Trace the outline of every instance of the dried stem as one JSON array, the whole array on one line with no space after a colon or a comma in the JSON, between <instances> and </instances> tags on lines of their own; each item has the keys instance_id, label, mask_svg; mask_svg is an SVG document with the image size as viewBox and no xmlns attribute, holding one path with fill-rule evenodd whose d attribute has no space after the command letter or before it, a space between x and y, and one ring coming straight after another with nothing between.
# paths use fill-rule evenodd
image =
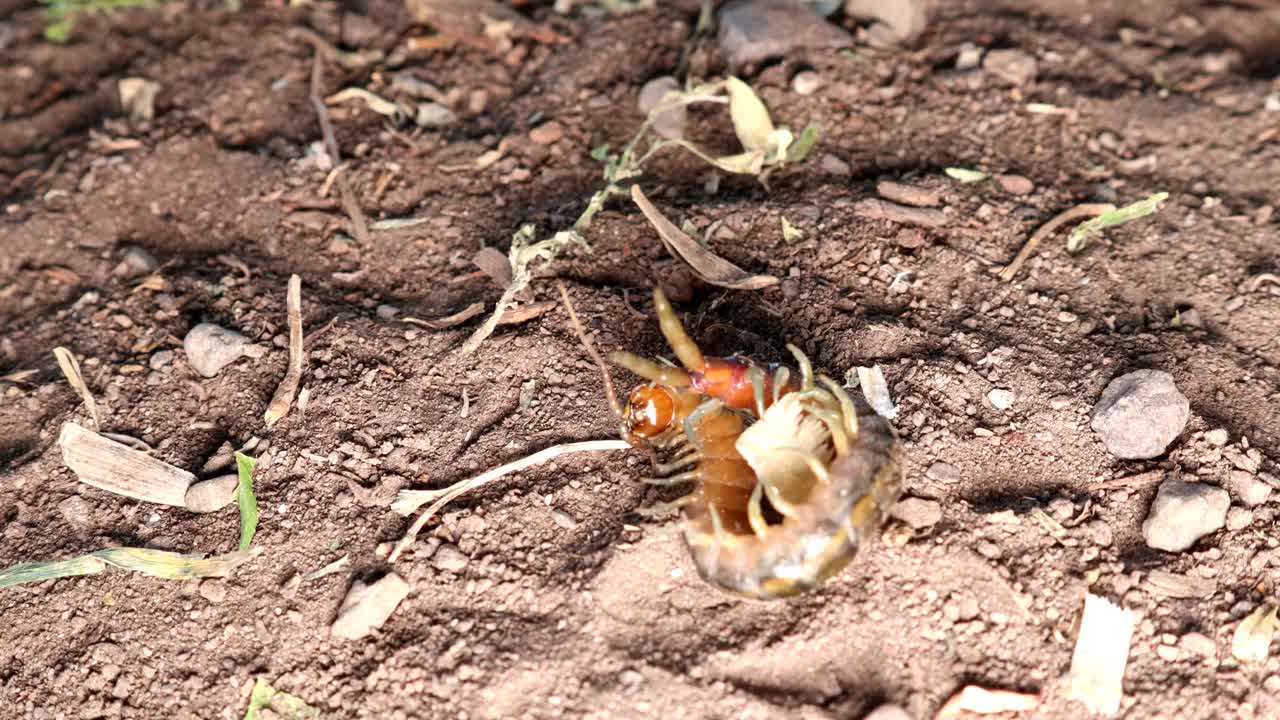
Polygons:
<instances>
[{"instance_id":1,"label":"dried stem","mask_svg":"<svg viewBox=\"0 0 1280 720\"><path fill-rule=\"evenodd\" d=\"M573 328L588 354L596 364L601 374L602 382L610 408L616 417L622 417L623 411L616 394L614 385L606 363L586 333L577 315L573 305L562 282L557 281L557 286L563 302L568 313Z\"/></svg>"},{"instance_id":2,"label":"dried stem","mask_svg":"<svg viewBox=\"0 0 1280 720\"><path fill-rule=\"evenodd\" d=\"M1023 265L1042 241L1068 222L1087 217L1095 217L1104 213L1114 210L1116 206L1109 204L1081 204L1059 214L1037 229L1010 264L999 272L1000 279L1008 283L1017 275Z\"/></svg>"},{"instance_id":3,"label":"dried stem","mask_svg":"<svg viewBox=\"0 0 1280 720\"><path fill-rule=\"evenodd\" d=\"M302 327L300 292L301 284L300 276L293 274L289 281L287 296L287 311L290 334L289 365L287 372L277 389L264 415L264 421L267 427L271 427L288 413L300 383L304 361L304 343Z\"/></svg>"}]
</instances>

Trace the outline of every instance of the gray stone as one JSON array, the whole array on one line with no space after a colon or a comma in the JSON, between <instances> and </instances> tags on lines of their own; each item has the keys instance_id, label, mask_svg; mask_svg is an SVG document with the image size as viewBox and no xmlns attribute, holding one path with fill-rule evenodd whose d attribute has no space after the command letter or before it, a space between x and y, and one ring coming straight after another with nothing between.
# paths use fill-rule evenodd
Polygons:
<instances>
[{"instance_id":1,"label":"gray stone","mask_svg":"<svg viewBox=\"0 0 1280 720\"><path fill-rule=\"evenodd\" d=\"M187 510L198 513L208 513L217 511L231 503L235 498L239 475L231 474L193 483L186 491L184 505Z\"/></svg>"},{"instance_id":2,"label":"gray stone","mask_svg":"<svg viewBox=\"0 0 1280 720\"><path fill-rule=\"evenodd\" d=\"M1170 374L1155 370L1138 370L1113 379L1106 387L1095 407L1091 427L1100 434L1109 451L1121 459L1149 459L1161 455L1183 430L1190 416L1190 402L1176 387Z\"/></svg>"},{"instance_id":3,"label":"gray stone","mask_svg":"<svg viewBox=\"0 0 1280 720\"><path fill-rule=\"evenodd\" d=\"M890 510L891 516L904 522L914 529L918 530L934 526L939 522L942 516L941 506L938 502L922 498L909 497L901 500L893 505Z\"/></svg>"},{"instance_id":4,"label":"gray stone","mask_svg":"<svg viewBox=\"0 0 1280 720\"><path fill-rule=\"evenodd\" d=\"M337 639L355 640L365 637L384 624L411 589L409 584L395 573L390 573L369 586L359 581L353 583L331 628L331 635Z\"/></svg>"},{"instance_id":5,"label":"gray stone","mask_svg":"<svg viewBox=\"0 0 1280 720\"><path fill-rule=\"evenodd\" d=\"M1221 428L1207 431L1204 436L1206 440L1211 444L1218 447L1224 447L1230 439L1228 430Z\"/></svg>"},{"instance_id":6,"label":"gray stone","mask_svg":"<svg viewBox=\"0 0 1280 720\"><path fill-rule=\"evenodd\" d=\"M113 270L114 275L125 278L133 278L151 273L158 267L158 263L154 257L144 249L137 247L129 247L124 251L121 261Z\"/></svg>"},{"instance_id":7,"label":"gray stone","mask_svg":"<svg viewBox=\"0 0 1280 720\"><path fill-rule=\"evenodd\" d=\"M448 544L442 544L432 556L431 562L437 569L457 574L467 567L470 559L455 546Z\"/></svg>"},{"instance_id":8,"label":"gray stone","mask_svg":"<svg viewBox=\"0 0 1280 720\"><path fill-rule=\"evenodd\" d=\"M204 377L213 377L225 367L241 357L249 343L247 338L240 333L209 323L201 323L192 328L184 338L183 345L190 365Z\"/></svg>"},{"instance_id":9,"label":"gray stone","mask_svg":"<svg viewBox=\"0 0 1280 720\"><path fill-rule=\"evenodd\" d=\"M443 127L453 124L456 119L455 114L448 108L436 102L427 102L418 104L415 121L418 126L431 129Z\"/></svg>"},{"instance_id":10,"label":"gray stone","mask_svg":"<svg viewBox=\"0 0 1280 720\"><path fill-rule=\"evenodd\" d=\"M1243 504L1249 507L1254 507L1264 504L1270 497L1272 489L1268 484L1248 472L1239 470L1234 470L1230 473L1227 485L1233 495Z\"/></svg>"},{"instance_id":11,"label":"gray stone","mask_svg":"<svg viewBox=\"0 0 1280 720\"><path fill-rule=\"evenodd\" d=\"M951 484L960 482L962 476L959 469L951 464L943 462L934 462L926 471L926 477L935 481Z\"/></svg>"},{"instance_id":12,"label":"gray stone","mask_svg":"<svg viewBox=\"0 0 1280 720\"><path fill-rule=\"evenodd\" d=\"M983 59L982 64L983 70L1000 78L1013 85L1020 86L1028 84L1034 80L1038 72L1038 64L1035 58L1022 50L1014 49L990 50Z\"/></svg>"},{"instance_id":13,"label":"gray stone","mask_svg":"<svg viewBox=\"0 0 1280 720\"><path fill-rule=\"evenodd\" d=\"M93 508L91 504L79 495L72 495L58 503L57 509L59 513L69 524L78 529L84 528L90 525Z\"/></svg>"},{"instance_id":14,"label":"gray stone","mask_svg":"<svg viewBox=\"0 0 1280 720\"><path fill-rule=\"evenodd\" d=\"M817 73L813 71L807 70L796 74L792 80L792 89L798 94L802 96L809 96L815 93L825 85L825 80Z\"/></svg>"},{"instance_id":15,"label":"gray stone","mask_svg":"<svg viewBox=\"0 0 1280 720\"><path fill-rule=\"evenodd\" d=\"M1168 478L1160 486L1142 528L1144 538L1150 547L1171 552L1179 552L1192 547L1197 540L1224 527L1230 499L1226 490L1201 483L1190 483Z\"/></svg>"},{"instance_id":16,"label":"gray stone","mask_svg":"<svg viewBox=\"0 0 1280 720\"><path fill-rule=\"evenodd\" d=\"M1215 641L1211 638L1203 634L1193 632L1182 636L1178 642L1179 648L1188 654L1193 655L1212 658L1216 656L1217 650Z\"/></svg>"},{"instance_id":17,"label":"gray stone","mask_svg":"<svg viewBox=\"0 0 1280 720\"><path fill-rule=\"evenodd\" d=\"M149 367L153 370L159 370L170 364L173 359L175 353L171 350L162 350L154 353L148 360Z\"/></svg>"},{"instance_id":18,"label":"gray stone","mask_svg":"<svg viewBox=\"0 0 1280 720\"><path fill-rule=\"evenodd\" d=\"M1226 526L1229 531L1238 531L1247 527L1252 524L1254 520L1254 513L1248 509L1236 506L1232 506L1228 511L1226 521Z\"/></svg>"},{"instance_id":19,"label":"gray stone","mask_svg":"<svg viewBox=\"0 0 1280 720\"><path fill-rule=\"evenodd\" d=\"M975 44L966 42L961 47L957 56L955 65L955 69L959 71L968 71L976 69L980 66L984 50Z\"/></svg>"},{"instance_id":20,"label":"gray stone","mask_svg":"<svg viewBox=\"0 0 1280 720\"><path fill-rule=\"evenodd\" d=\"M1013 406L1015 398L1014 392L1010 390L1001 388L994 388L988 394L988 398L994 408L1001 410L1006 410Z\"/></svg>"},{"instance_id":21,"label":"gray stone","mask_svg":"<svg viewBox=\"0 0 1280 720\"><path fill-rule=\"evenodd\" d=\"M873 21L867 30L867 40L872 46L886 48L909 44L918 38L927 29L929 18L927 0L846 0L845 6L846 14L859 20Z\"/></svg>"},{"instance_id":22,"label":"gray stone","mask_svg":"<svg viewBox=\"0 0 1280 720\"><path fill-rule=\"evenodd\" d=\"M646 116L664 100L668 93L681 91L681 84L672 76L659 76L648 81L641 90L638 100L638 108L641 114ZM654 131L667 139L683 139L687 121L687 106L680 105L663 112L656 117L653 126Z\"/></svg>"},{"instance_id":23,"label":"gray stone","mask_svg":"<svg viewBox=\"0 0 1280 720\"><path fill-rule=\"evenodd\" d=\"M731 67L787 55L794 50L804 48L832 48L847 47L853 44L853 38L845 31L827 22L806 3L789 0L736 0L723 6L718 13L719 24L718 39L720 48Z\"/></svg>"}]
</instances>

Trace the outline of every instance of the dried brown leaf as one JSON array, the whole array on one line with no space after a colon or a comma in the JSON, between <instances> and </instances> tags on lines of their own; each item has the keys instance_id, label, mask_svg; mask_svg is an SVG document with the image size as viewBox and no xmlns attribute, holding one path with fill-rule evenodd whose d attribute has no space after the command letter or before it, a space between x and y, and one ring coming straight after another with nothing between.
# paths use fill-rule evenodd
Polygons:
<instances>
[{"instance_id":1,"label":"dried brown leaf","mask_svg":"<svg viewBox=\"0 0 1280 720\"><path fill-rule=\"evenodd\" d=\"M699 277L710 284L733 289L756 290L778 284L778 278L766 275L753 275L716 255L687 235L667 219L648 199L637 184L631 188L632 198L657 232L667 249L676 257L686 262Z\"/></svg>"},{"instance_id":2,"label":"dried brown leaf","mask_svg":"<svg viewBox=\"0 0 1280 720\"><path fill-rule=\"evenodd\" d=\"M64 462L77 476L80 481L106 491L141 500L180 507L185 506L186 489L197 479L193 474L73 423L69 422L63 425L58 442L62 452Z\"/></svg>"},{"instance_id":3,"label":"dried brown leaf","mask_svg":"<svg viewBox=\"0 0 1280 720\"><path fill-rule=\"evenodd\" d=\"M484 309L484 305L481 301L470 305L455 314L432 320L426 320L410 317L402 318L403 322L421 326L436 330L443 330L457 326L481 314Z\"/></svg>"}]
</instances>

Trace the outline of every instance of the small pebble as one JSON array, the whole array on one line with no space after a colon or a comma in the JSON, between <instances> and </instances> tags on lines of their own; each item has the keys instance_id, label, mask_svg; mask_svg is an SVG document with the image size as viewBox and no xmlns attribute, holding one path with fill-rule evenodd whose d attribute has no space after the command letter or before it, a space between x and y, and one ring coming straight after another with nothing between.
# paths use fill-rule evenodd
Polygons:
<instances>
[{"instance_id":1,"label":"small pebble","mask_svg":"<svg viewBox=\"0 0 1280 720\"><path fill-rule=\"evenodd\" d=\"M961 478L961 474L958 468L948 463L942 462L934 462L926 471L926 477L935 481L951 484L960 482Z\"/></svg>"},{"instance_id":2,"label":"small pebble","mask_svg":"<svg viewBox=\"0 0 1280 720\"><path fill-rule=\"evenodd\" d=\"M140 276L153 272L158 266L158 262L148 251L138 247L130 247L124 251L121 261L113 270L113 274L126 279Z\"/></svg>"},{"instance_id":3,"label":"small pebble","mask_svg":"<svg viewBox=\"0 0 1280 720\"><path fill-rule=\"evenodd\" d=\"M552 121L541 124L529 132L529 136L532 141L540 145L550 145L555 143L562 139L564 134L563 126L557 121Z\"/></svg>"},{"instance_id":4,"label":"small pebble","mask_svg":"<svg viewBox=\"0 0 1280 720\"><path fill-rule=\"evenodd\" d=\"M59 503L57 507L59 514L71 525L76 528L84 528L90 524L93 508L91 504L79 495L71 495Z\"/></svg>"},{"instance_id":5,"label":"small pebble","mask_svg":"<svg viewBox=\"0 0 1280 720\"><path fill-rule=\"evenodd\" d=\"M445 127L454 123L456 119L455 114L448 108L436 102L426 102L418 105L414 123L418 126L431 129Z\"/></svg>"},{"instance_id":6,"label":"small pebble","mask_svg":"<svg viewBox=\"0 0 1280 720\"><path fill-rule=\"evenodd\" d=\"M897 502L890 508L890 515L908 524L914 529L918 530L934 526L939 522L942 516L941 506L938 502L922 498L908 497Z\"/></svg>"},{"instance_id":7,"label":"small pebble","mask_svg":"<svg viewBox=\"0 0 1280 720\"><path fill-rule=\"evenodd\" d=\"M161 350L153 354L150 358L148 363L151 370L159 370L170 364L173 359L175 353L171 350Z\"/></svg>"},{"instance_id":8,"label":"small pebble","mask_svg":"<svg viewBox=\"0 0 1280 720\"><path fill-rule=\"evenodd\" d=\"M385 623L410 590L410 585L395 573L389 573L370 586L358 581L353 583L331 628L333 638L352 640L363 638Z\"/></svg>"},{"instance_id":9,"label":"small pebble","mask_svg":"<svg viewBox=\"0 0 1280 720\"><path fill-rule=\"evenodd\" d=\"M681 91L681 84L672 76L659 76L648 81L641 90L638 100L638 108L641 114L646 116L663 101L667 94ZM653 130L666 139L681 139L684 135L687 119L687 106L680 105L663 112L654 121Z\"/></svg>"},{"instance_id":10,"label":"small pebble","mask_svg":"<svg viewBox=\"0 0 1280 720\"><path fill-rule=\"evenodd\" d=\"M200 583L198 590L199 594L210 603L215 604L222 602L226 597L227 593L225 582L219 579L206 579Z\"/></svg>"},{"instance_id":11,"label":"small pebble","mask_svg":"<svg viewBox=\"0 0 1280 720\"><path fill-rule=\"evenodd\" d=\"M194 483L186 490L184 504L187 510L198 513L207 513L214 512L230 504L235 498L238 482L238 475L230 474Z\"/></svg>"},{"instance_id":12,"label":"small pebble","mask_svg":"<svg viewBox=\"0 0 1280 720\"><path fill-rule=\"evenodd\" d=\"M1228 511L1226 521L1227 530L1238 531L1247 527L1253 523L1254 515L1249 509L1237 506L1232 506Z\"/></svg>"},{"instance_id":13,"label":"small pebble","mask_svg":"<svg viewBox=\"0 0 1280 720\"><path fill-rule=\"evenodd\" d=\"M1227 483L1227 487L1236 498L1247 507L1254 507L1264 504L1270 497L1272 488L1265 482L1246 471L1238 470L1232 470Z\"/></svg>"},{"instance_id":14,"label":"small pebble","mask_svg":"<svg viewBox=\"0 0 1280 720\"><path fill-rule=\"evenodd\" d=\"M1018 175L996 174L993 178L1000 187L1011 194L1020 196L1030 194L1034 189L1034 183L1029 179L1023 176Z\"/></svg>"},{"instance_id":15,"label":"small pebble","mask_svg":"<svg viewBox=\"0 0 1280 720\"><path fill-rule=\"evenodd\" d=\"M1262 685L1264 690L1272 695L1276 695L1280 694L1280 675L1271 675L1264 679Z\"/></svg>"},{"instance_id":16,"label":"small pebble","mask_svg":"<svg viewBox=\"0 0 1280 720\"><path fill-rule=\"evenodd\" d=\"M382 320L393 320L398 315L399 311L397 307L385 304L381 304L376 307L375 313L378 318Z\"/></svg>"},{"instance_id":17,"label":"small pebble","mask_svg":"<svg viewBox=\"0 0 1280 720\"><path fill-rule=\"evenodd\" d=\"M1165 372L1154 370L1138 370L1113 379L1106 387L1095 407L1091 426L1100 436L1110 452L1122 459L1148 459L1160 456L1183 430L1190 416L1190 403L1175 385L1172 376Z\"/></svg>"},{"instance_id":18,"label":"small pebble","mask_svg":"<svg viewBox=\"0 0 1280 720\"><path fill-rule=\"evenodd\" d=\"M792 80L792 87L795 92L802 96L810 96L826 84L824 80L818 73L812 71L802 71L795 76Z\"/></svg>"},{"instance_id":19,"label":"small pebble","mask_svg":"<svg viewBox=\"0 0 1280 720\"><path fill-rule=\"evenodd\" d=\"M551 510L551 516L554 522L560 527L567 530L571 530L577 527L578 523L571 515L559 510Z\"/></svg>"},{"instance_id":20,"label":"small pebble","mask_svg":"<svg viewBox=\"0 0 1280 720\"><path fill-rule=\"evenodd\" d=\"M450 544L442 544L436 550L431 559L433 566L440 570L458 574L469 565L469 558L455 546Z\"/></svg>"},{"instance_id":21,"label":"small pebble","mask_svg":"<svg viewBox=\"0 0 1280 720\"><path fill-rule=\"evenodd\" d=\"M822 156L819 163L822 171L830 175L845 177L851 175L852 171L850 165L846 162L833 154L827 153Z\"/></svg>"},{"instance_id":22,"label":"small pebble","mask_svg":"<svg viewBox=\"0 0 1280 720\"><path fill-rule=\"evenodd\" d=\"M881 705L865 716L865 720L912 720L911 715L902 707L895 705Z\"/></svg>"},{"instance_id":23,"label":"small pebble","mask_svg":"<svg viewBox=\"0 0 1280 720\"><path fill-rule=\"evenodd\" d=\"M955 64L955 69L962 72L976 69L980 66L984 50L983 48L967 41L960 47Z\"/></svg>"},{"instance_id":24,"label":"small pebble","mask_svg":"<svg viewBox=\"0 0 1280 720\"><path fill-rule=\"evenodd\" d=\"M786 0L736 0L723 4L718 12L718 44L729 65L735 67L776 57L786 56L800 48L839 48L853 46L853 38L846 31L828 22L807 3L799 4Z\"/></svg>"},{"instance_id":25,"label":"small pebble","mask_svg":"<svg viewBox=\"0 0 1280 720\"><path fill-rule=\"evenodd\" d=\"M995 408L1001 410L1007 410L1012 406L1015 399L1015 395L1011 390L998 388L994 388L988 394L988 399Z\"/></svg>"},{"instance_id":26,"label":"small pebble","mask_svg":"<svg viewBox=\"0 0 1280 720\"><path fill-rule=\"evenodd\" d=\"M989 51L983 59L982 64L983 70L1000 78L1011 84L1019 86L1027 84L1034 80L1038 72L1038 64L1035 58L1022 50L1014 49L999 49Z\"/></svg>"},{"instance_id":27,"label":"small pebble","mask_svg":"<svg viewBox=\"0 0 1280 720\"><path fill-rule=\"evenodd\" d=\"M214 377L225 367L234 362L243 355L249 340L240 333L209 323L201 323L192 328L184 338L183 345L190 365L204 377Z\"/></svg>"},{"instance_id":28,"label":"small pebble","mask_svg":"<svg viewBox=\"0 0 1280 720\"><path fill-rule=\"evenodd\" d=\"M1215 446L1222 447L1226 445L1229 440L1229 434L1226 429L1218 428L1206 432L1204 436L1207 442Z\"/></svg>"},{"instance_id":29,"label":"small pebble","mask_svg":"<svg viewBox=\"0 0 1280 720\"><path fill-rule=\"evenodd\" d=\"M1178 642L1178 647L1189 655L1205 657L1215 657L1217 652L1216 645L1213 639L1203 634L1193 632L1182 636Z\"/></svg>"},{"instance_id":30,"label":"small pebble","mask_svg":"<svg viewBox=\"0 0 1280 720\"><path fill-rule=\"evenodd\" d=\"M1156 647L1156 653L1158 657L1167 662L1174 662L1179 659L1180 653L1177 647L1161 644Z\"/></svg>"},{"instance_id":31,"label":"small pebble","mask_svg":"<svg viewBox=\"0 0 1280 720\"><path fill-rule=\"evenodd\" d=\"M1185 482L1171 478L1161 484L1142 528L1144 538L1150 547L1171 552L1180 552L1193 546L1197 540L1224 527L1230 502L1227 492L1217 487L1201 483Z\"/></svg>"}]
</instances>

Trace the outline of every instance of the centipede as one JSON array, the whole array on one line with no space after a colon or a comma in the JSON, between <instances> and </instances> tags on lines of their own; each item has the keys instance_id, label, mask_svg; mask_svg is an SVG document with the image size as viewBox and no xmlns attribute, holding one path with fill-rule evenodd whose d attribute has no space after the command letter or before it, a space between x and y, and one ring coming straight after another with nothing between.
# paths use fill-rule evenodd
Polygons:
<instances>
[{"instance_id":1,"label":"centipede","mask_svg":"<svg viewBox=\"0 0 1280 720\"><path fill-rule=\"evenodd\" d=\"M709 584L734 595L763 600L786 598L814 589L846 567L879 529L904 486L902 447L891 424L829 377L815 372L808 357L794 345L787 346L797 365L765 364L743 356L707 357L688 333L661 288L653 290L653 302L660 329L680 365L623 351L610 352L608 361L646 380L619 403L608 370L590 344L565 296L570 316L590 354L600 366L611 410L618 421L620 436L652 455L654 474L641 480L655 486L689 486L691 491L659 508L680 510L682 534L699 575Z\"/></svg>"}]
</instances>

